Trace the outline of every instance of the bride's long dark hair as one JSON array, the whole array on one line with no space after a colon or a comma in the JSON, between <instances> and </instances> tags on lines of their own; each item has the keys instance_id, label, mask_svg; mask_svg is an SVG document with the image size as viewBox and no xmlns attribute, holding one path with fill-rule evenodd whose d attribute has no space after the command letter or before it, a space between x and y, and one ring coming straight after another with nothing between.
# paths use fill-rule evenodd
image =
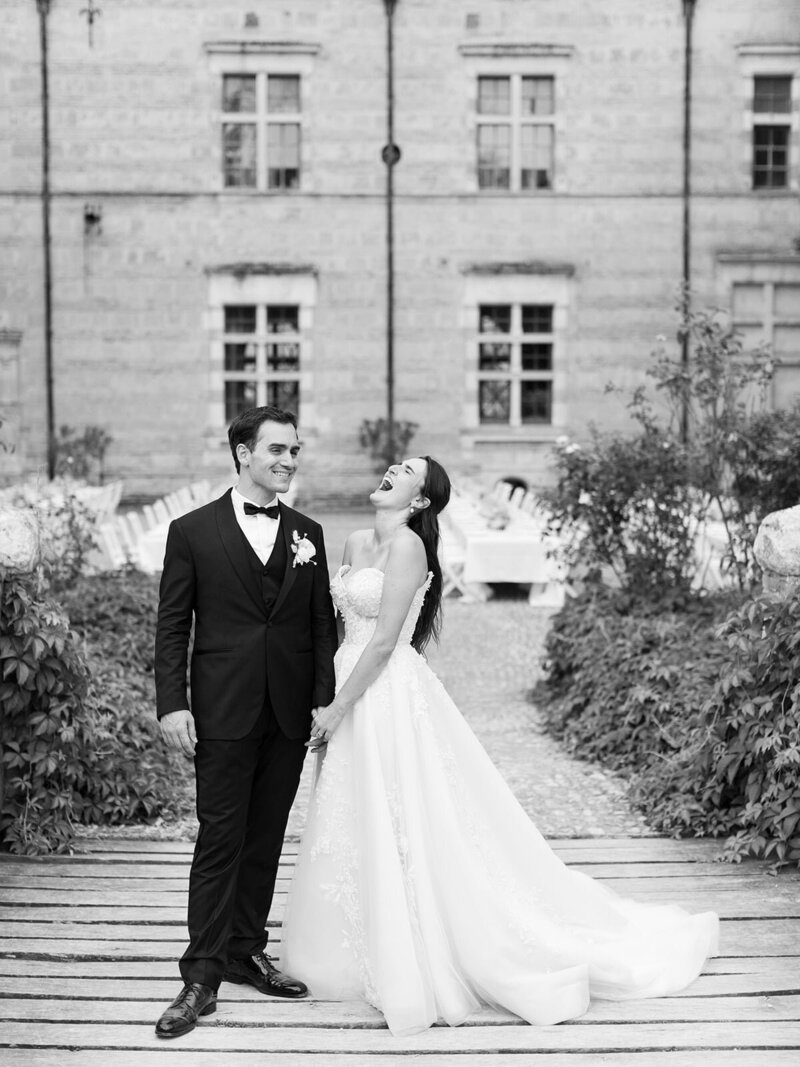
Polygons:
<instances>
[{"instance_id":1,"label":"bride's long dark hair","mask_svg":"<svg viewBox=\"0 0 800 1067\"><path fill-rule=\"evenodd\" d=\"M438 517L449 501L451 489L450 479L442 466L430 456L422 456L427 465L427 472L421 495L431 501L426 508L414 512L409 519L408 527L420 537L425 548L428 568L433 576L418 619L411 644L421 654L431 638L438 642L442 613L441 608L443 581L439 553L440 534Z\"/></svg>"}]
</instances>

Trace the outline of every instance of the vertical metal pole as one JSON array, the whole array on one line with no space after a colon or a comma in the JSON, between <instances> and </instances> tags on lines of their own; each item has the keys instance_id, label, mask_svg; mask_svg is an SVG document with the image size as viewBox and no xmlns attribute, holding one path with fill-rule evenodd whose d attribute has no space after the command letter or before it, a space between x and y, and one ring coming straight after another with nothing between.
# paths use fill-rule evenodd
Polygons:
<instances>
[{"instance_id":1,"label":"vertical metal pole","mask_svg":"<svg viewBox=\"0 0 800 1067\"><path fill-rule=\"evenodd\" d=\"M53 358L52 299L51 228L50 151L47 19L50 11L50 0L37 0L40 34L41 96L42 132L42 190L41 194L42 210L44 285L44 323L47 441L47 463L48 477L52 480L55 475L55 424Z\"/></svg>"},{"instance_id":2,"label":"vertical metal pole","mask_svg":"<svg viewBox=\"0 0 800 1067\"><path fill-rule=\"evenodd\" d=\"M688 373L690 356L688 326L691 309L691 233L690 222L691 194L691 132L692 74L692 35L695 0L683 0L683 9L685 21L684 66L683 147L682 233L682 288L681 311L682 320L681 349L681 364L684 374ZM689 434L689 400L685 397L681 414L681 440L686 444Z\"/></svg>"},{"instance_id":3,"label":"vertical metal pole","mask_svg":"<svg viewBox=\"0 0 800 1067\"><path fill-rule=\"evenodd\" d=\"M390 463L396 460L395 422L394 415L394 333L395 289L394 266L394 186L393 175L395 163L394 128L394 53L393 18L396 0L384 0L387 19L387 36L386 40L387 56L386 102L387 110L386 191L386 268L387 272L386 357L387 389L386 394L387 426L387 447Z\"/></svg>"}]
</instances>

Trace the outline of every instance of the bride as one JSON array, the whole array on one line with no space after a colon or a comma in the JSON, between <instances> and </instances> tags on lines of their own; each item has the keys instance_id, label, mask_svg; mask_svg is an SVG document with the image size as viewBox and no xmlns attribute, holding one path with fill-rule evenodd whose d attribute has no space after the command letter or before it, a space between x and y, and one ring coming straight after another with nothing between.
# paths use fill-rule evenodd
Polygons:
<instances>
[{"instance_id":1,"label":"bride","mask_svg":"<svg viewBox=\"0 0 800 1067\"><path fill-rule=\"evenodd\" d=\"M363 998L382 1011L393 1035L415 1034L440 1020L456 1026L484 1004L506 1009L533 1024L552 1024L583 1015L591 997L622 999L667 995L691 983L717 945L718 919L712 912L692 916L677 907L647 905L624 899L558 859L526 815L421 654L428 640L438 634L443 580L438 559L438 515L449 501L450 483L445 470L428 455L391 466L370 499L375 509L374 529L351 533L330 589L347 631L336 658L337 694L330 706L315 711L310 749L320 749L318 774L284 921L284 963L289 972L300 975L317 997L341 1000ZM486 670L491 671L491 644L486 649Z\"/></svg>"}]
</instances>

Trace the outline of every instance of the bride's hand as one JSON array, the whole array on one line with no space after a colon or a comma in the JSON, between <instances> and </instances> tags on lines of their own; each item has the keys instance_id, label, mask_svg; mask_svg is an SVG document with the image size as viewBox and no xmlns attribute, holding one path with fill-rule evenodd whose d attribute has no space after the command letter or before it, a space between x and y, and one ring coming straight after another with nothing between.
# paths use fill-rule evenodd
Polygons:
<instances>
[{"instance_id":1,"label":"bride's hand","mask_svg":"<svg viewBox=\"0 0 800 1067\"><path fill-rule=\"evenodd\" d=\"M311 737L307 745L313 751L327 743L344 718L347 709L334 702L324 708L317 708L312 711L313 724L311 731Z\"/></svg>"}]
</instances>

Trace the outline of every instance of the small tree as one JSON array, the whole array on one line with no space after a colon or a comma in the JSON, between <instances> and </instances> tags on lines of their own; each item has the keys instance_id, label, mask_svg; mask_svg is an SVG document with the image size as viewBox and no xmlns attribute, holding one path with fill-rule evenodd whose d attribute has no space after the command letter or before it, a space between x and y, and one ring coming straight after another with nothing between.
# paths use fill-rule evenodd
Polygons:
<instances>
[{"instance_id":1,"label":"small tree","mask_svg":"<svg viewBox=\"0 0 800 1067\"><path fill-rule=\"evenodd\" d=\"M359 429L359 440L361 447L369 450L375 471L380 474L389 466L397 461L406 451L418 428L418 424L407 420L393 421L392 441L389 434L389 421L382 416L375 420L363 420Z\"/></svg>"},{"instance_id":2,"label":"small tree","mask_svg":"<svg viewBox=\"0 0 800 1067\"><path fill-rule=\"evenodd\" d=\"M102 427L91 425L85 427L81 433L71 426L62 425L59 430L59 437L56 442L56 474L103 485L105 473L104 468L105 455L113 439Z\"/></svg>"}]
</instances>

